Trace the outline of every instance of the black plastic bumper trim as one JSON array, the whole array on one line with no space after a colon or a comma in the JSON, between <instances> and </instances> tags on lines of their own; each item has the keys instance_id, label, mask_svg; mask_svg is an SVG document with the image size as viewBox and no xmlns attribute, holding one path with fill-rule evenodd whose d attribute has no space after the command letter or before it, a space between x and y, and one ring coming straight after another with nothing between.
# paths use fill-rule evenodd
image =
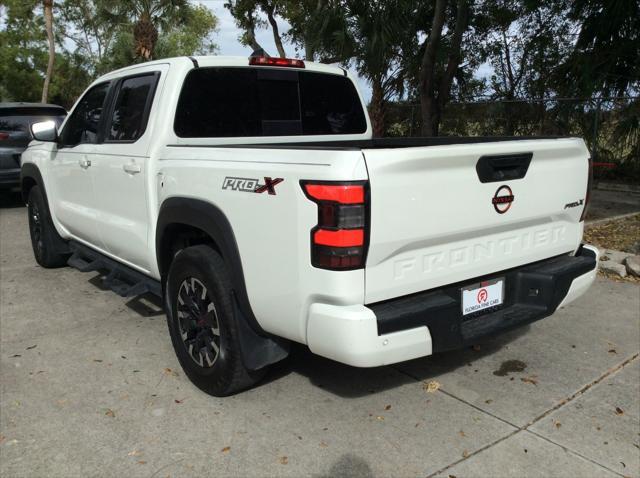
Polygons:
<instances>
[{"instance_id":1,"label":"black plastic bumper trim","mask_svg":"<svg viewBox=\"0 0 640 478\"><path fill-rule=\"evenodd\" d=\"M480 339L498 334L552 315L567 294L573 280L595 269L597 264L594 252L581 246L574 256L567 254L444 287L373 304L367 305L376 315L379 335L424 326L428 326L432 340L432 349L434 353L475 344ZM505 278L504 303L496 310L485 311L469 316L462 316L460 287L496 278Z\"/></svg>"}]
</instances>

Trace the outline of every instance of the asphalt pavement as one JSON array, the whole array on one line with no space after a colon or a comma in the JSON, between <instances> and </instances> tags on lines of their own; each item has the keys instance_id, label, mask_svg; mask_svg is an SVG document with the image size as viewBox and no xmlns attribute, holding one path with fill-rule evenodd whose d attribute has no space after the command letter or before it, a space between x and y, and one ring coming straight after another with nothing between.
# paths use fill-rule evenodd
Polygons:
<instances>
[{"instance_id":1,"label":"asphalt pavement","mask_svg":"<svg viewBox=\"0 0 640 478\"><path fill-rule=\"evenodd\" d=\"M215 398L202 393L187 380L174 356L163 314L152 298L124 299L100 287L99 273L82 273L70 268L47 270L36 266L30 247L25 208L9 200L0 211L0 477L88 477L291 476L332 477L336 476L573 477L640 476L640 286L599 279L587 295L547 319L474 347L374 370L352 368L315 356L300 345L255 388L230 398Z\"/></svg>"}]
</instances>

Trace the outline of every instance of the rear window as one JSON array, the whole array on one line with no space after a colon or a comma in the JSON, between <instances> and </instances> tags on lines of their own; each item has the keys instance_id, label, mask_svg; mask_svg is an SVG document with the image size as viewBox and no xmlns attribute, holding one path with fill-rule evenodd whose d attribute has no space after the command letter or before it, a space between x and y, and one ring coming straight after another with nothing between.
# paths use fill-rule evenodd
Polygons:
<instances>
[{"instance_id":1,"label":"rear window","mask_svg":"<svg viewBox=\"0 0 640 478\"><path fill-rule=\"evenodd\" d=\"M366 120L358 94L352 82L343 76L303 71L296 71L268 68L200 68L191 71L186 77L178 103L174 126L175 133L181 137L233 137L360 134L366 132Z\"/></svg>"}]
</instances>

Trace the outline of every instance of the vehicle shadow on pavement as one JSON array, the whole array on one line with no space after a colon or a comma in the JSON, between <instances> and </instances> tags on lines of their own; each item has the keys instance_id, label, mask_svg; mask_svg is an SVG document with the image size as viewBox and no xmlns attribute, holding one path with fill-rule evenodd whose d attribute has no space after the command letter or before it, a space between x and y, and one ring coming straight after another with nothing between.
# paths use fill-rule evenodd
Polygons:
<instances>
[{"instance_id":1,"label":"vehicle shadow on pavement","mask_svg":"<svg viewBox=\"0 0 640 478\"><path fill-rule=\"evenodd\" d=\"M528 325L480 343L479 346L445 352L399 364L372 368L360 368L348 366L314 354L304 345L292 343L289 357L282 362L273 366L261 384L277 380L291 373L295 373L306 377L314 386L328 391L342 398L356 398L381 392L418 381L425 381L460 368L473 366L473 362L486 356L496 353L529 330ZM410 365L411 373L404 371L404 365Z\"/></svg>"},{"instance_id":2,"label":"vehicle shadow on pavement","mask_svg":"<svg viewBox=\"0 0 640 478\"><path fill-rule=\"evenodd\" d=\"M0 190L0 209L18 208L25 207L25 205L22 199L20 192L16 191Z\"/></svg>"}]
</instances>

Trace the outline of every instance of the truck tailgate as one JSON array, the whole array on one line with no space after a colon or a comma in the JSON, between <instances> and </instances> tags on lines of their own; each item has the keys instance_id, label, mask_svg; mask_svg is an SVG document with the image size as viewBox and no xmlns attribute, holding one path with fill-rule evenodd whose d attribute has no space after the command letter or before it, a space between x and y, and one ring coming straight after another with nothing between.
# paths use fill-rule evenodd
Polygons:
<instances>
[{"instance_id":1,"label":"truck tailgate","mask_svg":"<svg viewBox=\"0 0 640 478\"><path fill-rule=\"evenodd\" d=\"M489 275L493 273L573 251L577 248L582 237L583 223L579 221L583 211L588 179L588 152L582 140L574 138L513 141L389 149L363 149L371 188L371 214L369 246L365 274L365 303L372 303Z\"/></svg>"}]
</instances>

